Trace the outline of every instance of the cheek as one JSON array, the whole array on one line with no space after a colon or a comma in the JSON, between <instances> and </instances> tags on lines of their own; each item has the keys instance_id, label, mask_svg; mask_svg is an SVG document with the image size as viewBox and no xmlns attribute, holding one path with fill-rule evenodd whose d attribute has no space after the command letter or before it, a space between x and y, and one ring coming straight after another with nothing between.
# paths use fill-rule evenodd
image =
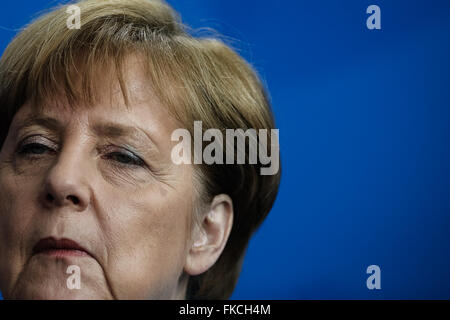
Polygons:
<instances>
[{"instance_id":1,"label":"cheek","mask_svg":"<svg viewBox=\"0 0 450 320\"><path fill-rule=\"evenodd\" d=\"M14 144L9 134L1 150L0 157L0 247L3 251L7 246L9 251L17 252L19 243L23 240L23 236L32 224L34 209L36 207L38 198L37 196L45 170L42 166L32 166L31 172L25 172L17 169L17 163L13 158Z\"/></svg>"},{"instance_id":2,"label":"cheek","mask_svg":"<svg viewBox=\"0 0 450 320\"><path fill-rule=\"evenodd\" d=\"M0 266L1 288L5 287L5 282L11 283L14 282L26 260L28 255L26 243L27 237L32 229L33 225L34 200L36 187L32 179L23 179L15 175L7 168L3 166L0 170Z\"/></svg>"},{"instance_id":3,"label":"cheek","mask_svg":"<svg viewBox=\"0 0 450 320\"><path fill-rule=\"evenodd\" d=\"M106 268L111 278L111 282L115 285L116 294L121 298L159 298L168 296L177 284L178 279L182 272L186 255L192 211L192 198L191 191L186 187L182 193L179 189L172 189L160 184L129 194L123 195L122 193L112 192L107 195L109 200L104 202L109 204L102 229L104 230L105 242L108 249L108 264Z\"/></svg>"}]
</instances>

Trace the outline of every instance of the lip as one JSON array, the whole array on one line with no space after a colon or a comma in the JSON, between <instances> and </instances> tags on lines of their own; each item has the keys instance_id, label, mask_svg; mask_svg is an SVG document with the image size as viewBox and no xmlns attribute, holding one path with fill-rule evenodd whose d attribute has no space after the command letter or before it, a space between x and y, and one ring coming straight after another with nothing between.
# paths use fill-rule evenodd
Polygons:
<instances>
[{"instance_id":1,"label":"lip","mask_svg":"<svg viewBox=\"0 0 450 320\"><path fill-rule=\"evenodd\" d=\"M33 255L37 255L39 254L56 257L76 257L91 256L89 252L75 241L70 239L65 238L57 239L53 237L48 237L42 239L37 242L33 249Z\"/></svg>"}]
</instances>

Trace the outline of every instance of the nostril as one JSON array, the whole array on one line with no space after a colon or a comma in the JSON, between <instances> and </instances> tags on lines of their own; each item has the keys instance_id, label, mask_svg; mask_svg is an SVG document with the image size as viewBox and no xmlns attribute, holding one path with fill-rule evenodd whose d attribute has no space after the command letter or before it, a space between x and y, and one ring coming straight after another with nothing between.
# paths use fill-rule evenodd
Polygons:
<instances>
[{"instance_id":1,"label":"nostril","mask_svg":"<svg viewBox=\"0 0 450 320\"><path fill-rule=\"evenodd\" d=\"M51 194L47 194L46 196L46 200L49 202L53 202L54 198Z\"/></svg>"},{"instance_id":2,"label":"nostril","mask_svg":"<svg viewBox=\"0 0 450 320\"><path fill-rule=\"evenodd\" d=\"M67 196L68 201L69 200L72 201L73 204L78 205L80 201L79 201L78 197L71 195Z\"/></svg>"}]
</instances>

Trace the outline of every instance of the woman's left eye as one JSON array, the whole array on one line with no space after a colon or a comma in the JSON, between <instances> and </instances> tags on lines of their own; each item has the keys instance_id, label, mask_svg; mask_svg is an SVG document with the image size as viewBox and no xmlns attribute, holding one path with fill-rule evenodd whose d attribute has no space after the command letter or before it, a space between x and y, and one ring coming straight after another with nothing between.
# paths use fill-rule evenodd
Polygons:
<instances>
[{"instance_id":1,"label":"woman's left eye","mask_svg":"<svg viewBox=\"0 0 450 320\"><path fill-rule=\"evenodd\" d=\"M111 152L106 156L107 158L115 161L120 163L121 164L133 166L142 166L144 165L144 161L137 156L131 153L117 152Z\"/></svg>"}]
</instances>

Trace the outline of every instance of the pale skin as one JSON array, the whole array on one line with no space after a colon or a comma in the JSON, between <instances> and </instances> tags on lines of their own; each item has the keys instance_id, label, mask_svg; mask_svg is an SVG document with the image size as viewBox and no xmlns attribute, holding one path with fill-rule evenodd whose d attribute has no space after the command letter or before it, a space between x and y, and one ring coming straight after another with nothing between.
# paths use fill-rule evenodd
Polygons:
<instances>
[{"instance_id":1,"label":"pale skin","mask_svg":"<svg viewBox=\"0 0 450 320\"><path fill-rule=\"evenodd\" d=\"M166 109L153 94L137 57L131 55L127 60L125 79L129 89L130 105L126 107L116 78L103 76L98 89L100 99L90 107L81 106L71 109L66 107L62 98L56 97L40 112L29 102L25 103L15 115L0 153L0 289L5 299L184 299L189 276L201 274L210 268L219 258L230 234L233 217L232 200L226 195L217 195L201 214L199 227L193 227L195 190L193 184L194 167L190 165L176 165L171 162L171 132L182 126L168 114ZM60 257L33 253L33 248L39 240L47 237L72 239L88 251L89 255ZM70 290L65 283L69 275L65 272L70 264L79 266L81 273L81 289Z\"/></svg>"}]
</instances>

